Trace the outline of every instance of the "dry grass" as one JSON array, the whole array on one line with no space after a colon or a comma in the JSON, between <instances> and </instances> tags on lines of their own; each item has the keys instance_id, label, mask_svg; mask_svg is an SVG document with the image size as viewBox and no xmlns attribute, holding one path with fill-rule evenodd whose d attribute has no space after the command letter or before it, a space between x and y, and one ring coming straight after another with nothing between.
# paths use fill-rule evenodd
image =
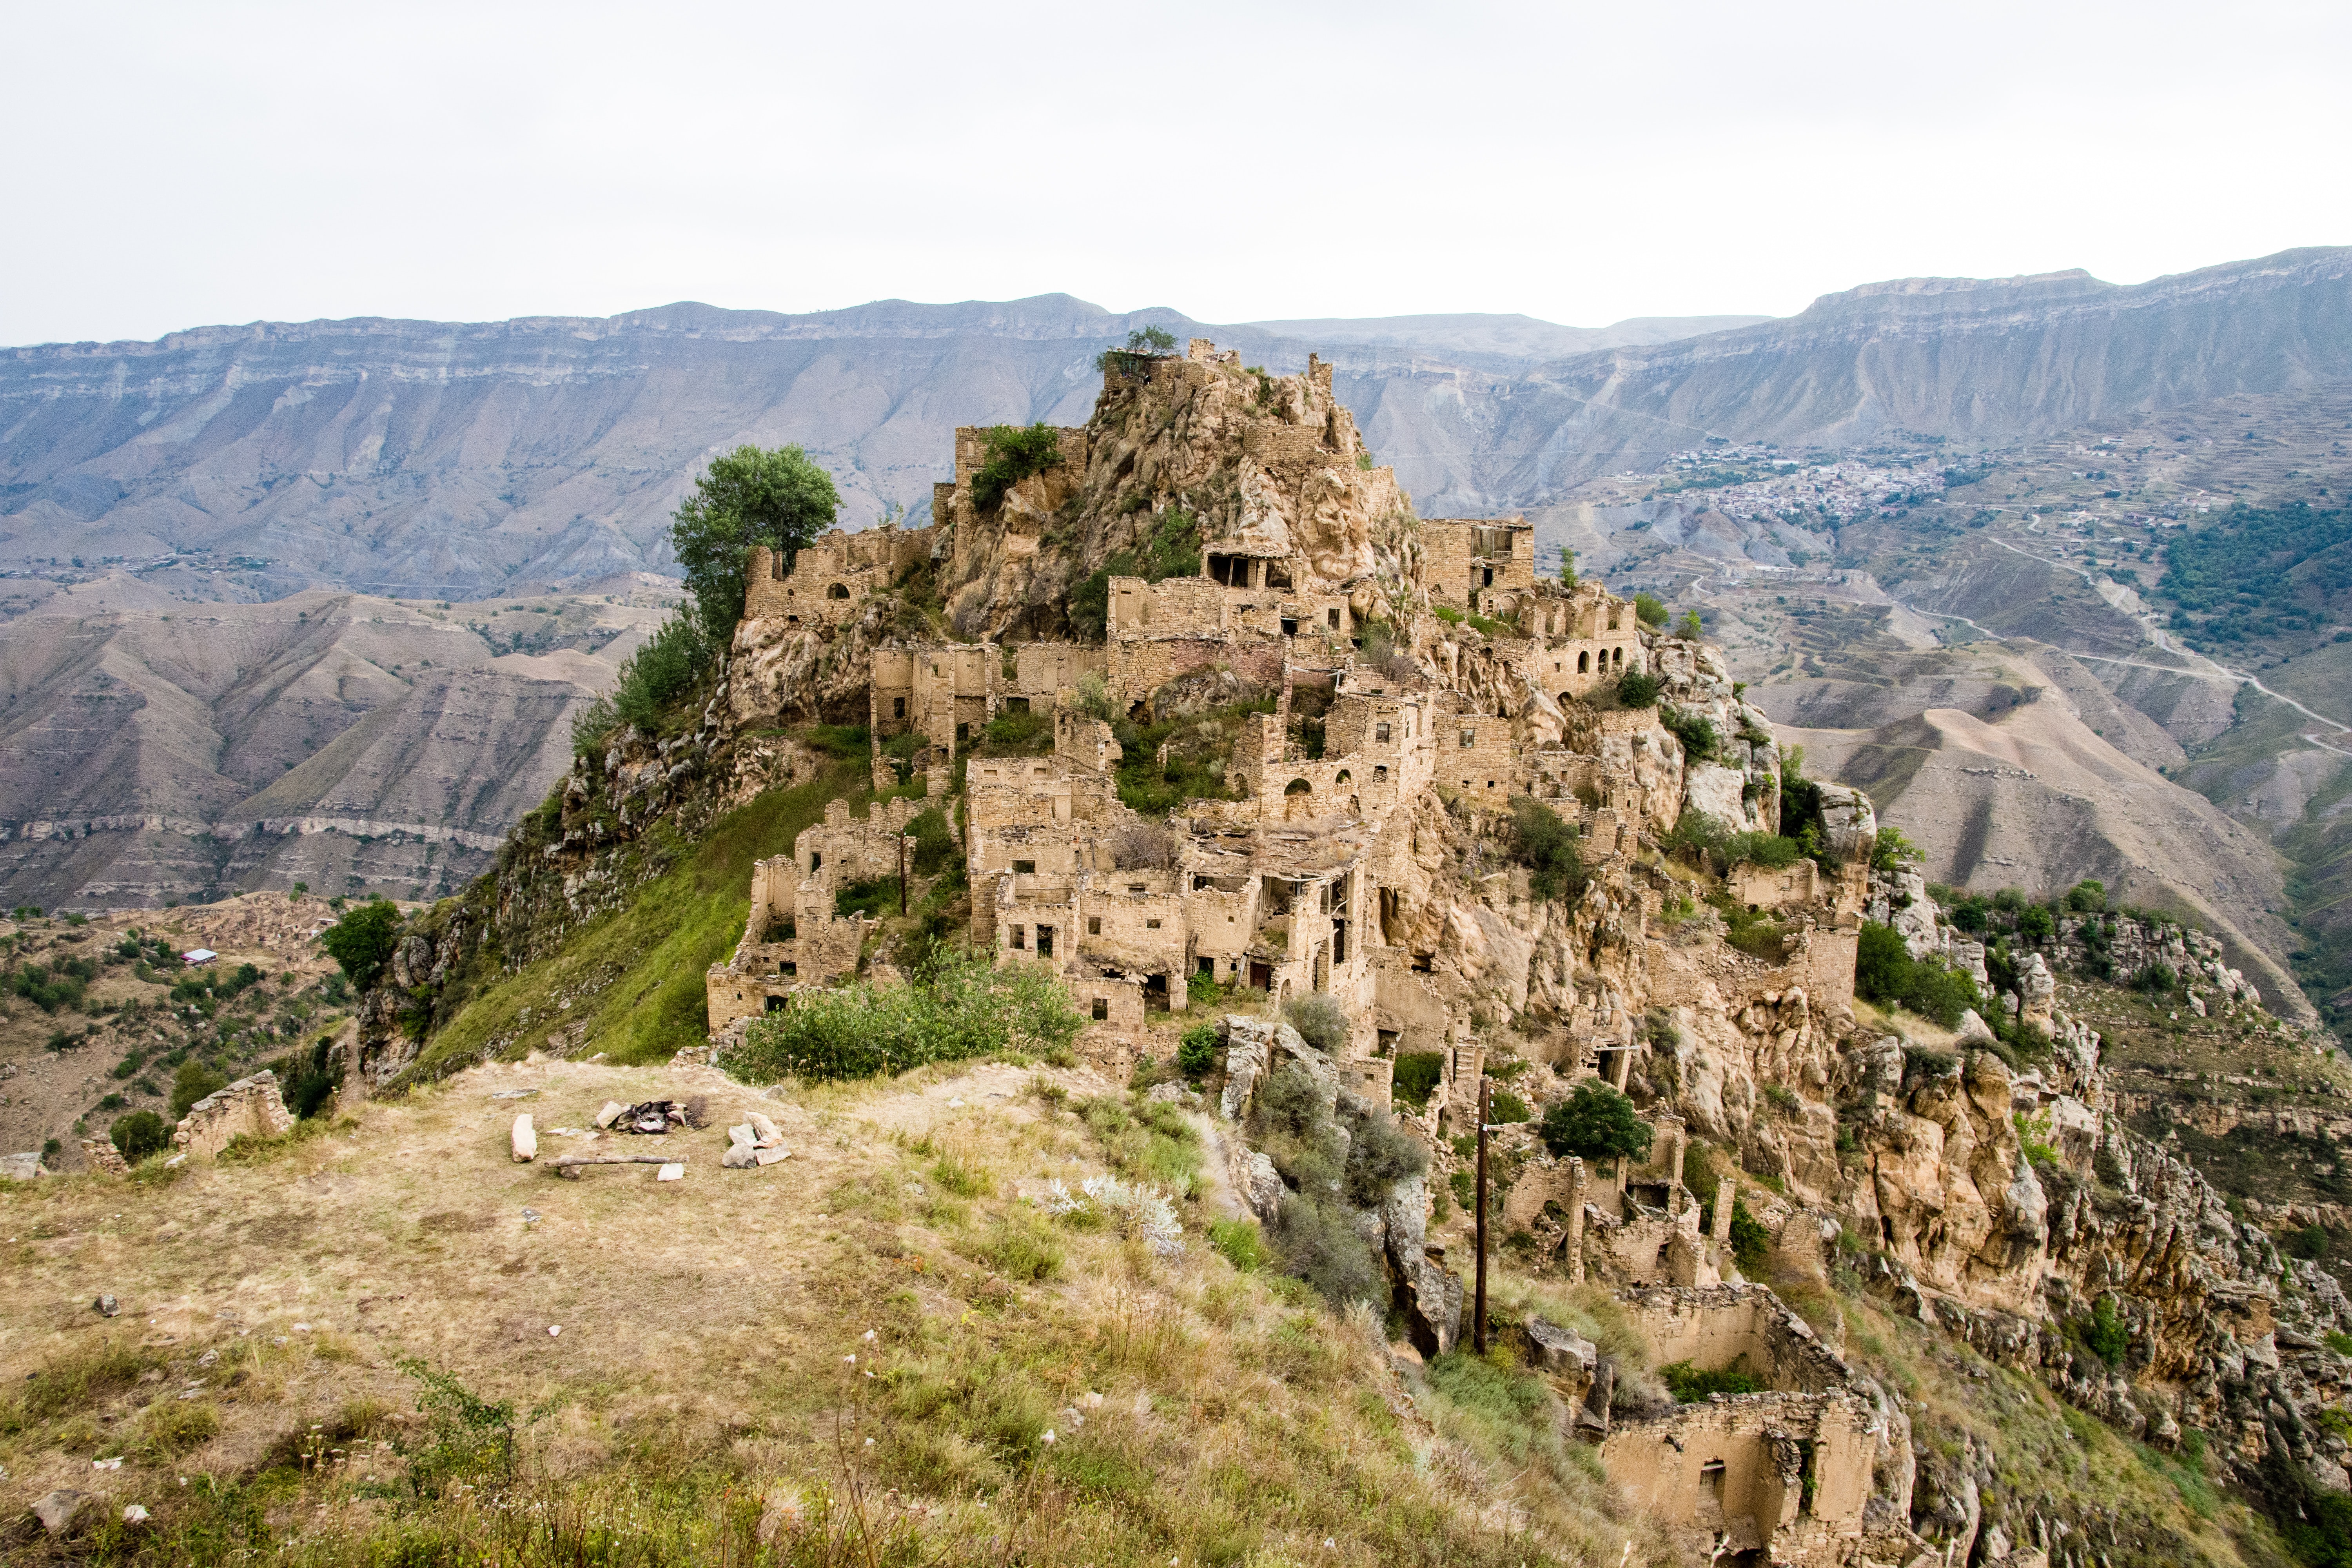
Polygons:
<instances>
[{"instance_id":1,"label":"dry grass","mask_svg":"<svg viewBox=\"0 0 2352 1568\"><path fill-rule=\"evenodd\" d=\"M1587 1460L1548 1443L1510 1368L1449 1384L1393 1358L1373 1319L1330 1314L1283 1279L1235 1274L1205 1243L1216 1187L1180 1205L1187 1247L1168 1259L1111 1228L1050 1222L1020 1193L1171 1154L1084 1105L1118 1091L1088 1074L987 1062L765 1099L706 1069L625 1068L562 1061L488 1066L360 1112L355 1130L285 1144L247 1163L204 1167L164 1187L75 1176L0 1193L16 1311L0 1325L0 1377L27 1389L0 1441L14 1510L57 1485L100 1493L106 1521L136 1501L155 1516L137 1531L110 1521L72 1549L87 1560L217 1561L247 1545L294 1560L751 1561L763 1509L777 1524L770 1562L1502 1563L1665 1559L1648 1531L1615 1520ZM529 1110L550 1160L604 1101L709 1094L713 1125L667 1141L688 1163L684 1182L657 1184L649 1166L593 1169L575 1183L507 1158L508 1122ZM422 1413L409 1360L510 1411L520 1461L511 1482L442 1464L451 1430ZM760 1173L719 1170L727 1123L755 1104L783 1125L795 1157ZM88 1307L101 1289L125 1304L110 1323ZM36 1561L46 1548L21 1532L9 1548ZM420 1494L419 1477L472 1476Z\"/></svg>"}]
</instances>

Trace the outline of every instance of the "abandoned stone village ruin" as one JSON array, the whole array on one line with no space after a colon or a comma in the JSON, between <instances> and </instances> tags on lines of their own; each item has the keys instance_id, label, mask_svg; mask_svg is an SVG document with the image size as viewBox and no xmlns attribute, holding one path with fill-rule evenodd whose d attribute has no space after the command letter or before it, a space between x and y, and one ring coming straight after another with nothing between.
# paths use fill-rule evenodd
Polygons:
<instances>
[{"instance_id":1,"label":"abandoned stone village ruin","mask_svg":"<svg viewBox=\"0 0 2352 1568\"><path fill-rule=\"evenodd\" d=\"M1517 1268L1604 1289L1671 1370L1741 1390L1670 1400L1656 1379L1535 1314L1507 1326L1616 1488L1666 1524L1691 1562L2092 1564L2092 1535L2013 1504L1982 1448L1916 1443L1903 1394L1848 1367L1834 1311L1807 1321L1803 1292L1834 1272L2159 1450L2205 1432L2208 1472L2250 1479L2282 1461L2343 1490L2347 1444L2317 1413L2342 1395L2352 1305L2318 1264L2285 1258L2180 1158L2123 1125L2095 1031L2065 1014L2040 952L2000 997L1999 1031L1971 1014L1948 1048L1909 1047L1854 1000L1865 921L1990 988L1985 950L1949 923L1857 791L1801 778L1698 629L1651 625L1602 584L1539 574L1525 521L1421 520L1333 396L1329 365L1272 376L1198 339L1182 354L1108 354L1096 413L1008 468L1001 433L963 429L928 526L827 534L790 562L753 550L745 612L699 727L663 742L628 734L577 763L539 842L488 908L405 938L386 995L433 983L486 925L536 909L577 922L627 896L622 846L640 826L818 776L807 726L863 727L877 802L860 816L845 799L753 873L740 944L705 977L711 1056L816 989L898 979L900 957L852 896L904 877L919 824L942 824L969 890L968 942L1001 964L1047 967L1087 1020L1078 1052L1121 1081L1148 1057L1167 1060L1197 990L1217 987L1217 1051L1199 1094L1161 1082L1205 1131L1232 1193L1273 1227L1295 1194L1255 1133L1270 1085L1305 1082L1325 1127L1392 1117L1427 1162L1350 1215L1377 1254L1411 1353L1439 1355L1469 1337L1464 1175L1482 1081L1523 1102L1527 1118L1491 1132L1493 1230ZM1628 1094L1652 1132L1646 1159L1552 1154L1535 1122L1593 1079ZM2260 1018L2261 998L2203 937L2123 920L2103 939L2195 978L2194 1003ZM1810 855L1786 865L1662 850L1690 822L1728 835L1802 835ZM389 1003L370 1000L357 1064L370 1082L393 1082L416 1057ZM2096 1310L2118 1321L2128 1355L2090 1354L2077 1327ZM1545 863L1524 846L1548 822L1576 855ZM2061 960L2093 933L2063 921L2048 951Z\"/></svg>"}]
</instances>

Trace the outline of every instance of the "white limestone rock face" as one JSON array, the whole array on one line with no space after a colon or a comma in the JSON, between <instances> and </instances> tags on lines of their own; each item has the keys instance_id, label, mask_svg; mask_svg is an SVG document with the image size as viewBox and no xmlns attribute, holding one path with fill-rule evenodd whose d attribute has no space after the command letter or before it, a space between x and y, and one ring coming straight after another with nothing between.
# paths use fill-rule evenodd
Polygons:
<instances>
[{"instance_id":1,"label":"white limestone rock face","mask_svg":"<svg viewBox=\"0 0 2352 1568\"><path fill-rule=\"evenodd\" d=\"M1825 847L1838 858L1850 864L1868 860L1875 848L1878 830L1874 809L1868 796L1859 790L1843 784L1822 784L1820 787Z\"/></svg>"},{"instance_id":2,"label":"white limestone rock face","mask_svg":"<svg viewBox=\"0 0 2352 1568\"><path fill-rule=\"evenodd\" d=\"M1738 831L1756 831L1759 827L1753 806L1742 796L1747 774L1709 763L1700 763L1686 769L1685 779L1685 805Z\"/></svg>"}]
</instances>

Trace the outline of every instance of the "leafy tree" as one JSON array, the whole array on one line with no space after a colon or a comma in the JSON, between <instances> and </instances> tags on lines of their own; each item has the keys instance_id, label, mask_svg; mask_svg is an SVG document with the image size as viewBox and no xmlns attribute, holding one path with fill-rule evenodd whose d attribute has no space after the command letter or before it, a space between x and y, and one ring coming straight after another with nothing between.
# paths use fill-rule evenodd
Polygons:
<instances>
[{"instance_id":1,"label":"leafy tree","mask_svg":"<svg viewBox=\"0 0 2352 1568\"><path fill-rule=\"evenodd\" d=\"M2054 933L2055 928L2054 917L2047 907L2040 904L2030 904L2018 911L2017 929L2021 935L2037 942L2047 939Z\"/></svg>"},{"instance_id":2,"label":"leafy tree","mask_svg":"<svg viewBox=\"0 0 2352 1568\"><path fill-rule=\"evenodd\" d=\"M1579 579L1575 564L1575 552L1571 547L1562 546L1559 579L1563 584L1570 587L1575 586Z\"/></svg>"},{"instance_id":3,"label":"leafy tree","mask_svg":"<svg viewBox=\"0 0 2352 1568\"><path fill-rule=\"evenodd\" d=\"M1635 614L1642 624L1654 627L1663 626L1668 619L1668 611L1662 600L1647 591L1637 593L1634 602Z\"/></svg>"},{"instance_id":4,"label":"leafy tree","mask_svg":"<svg viewBox=\"0 0 2352 1568\"><path fill-rule=\"evenodd\" d=\"M1653 1144L1654 1129L1636 1116L1630 1100L1608 1085L1596 1079L1580 1082L1568 1099L1552 1104L1540 1122L1540 1135L1548 1150L1556 1156L1575 1156L1591 1161L1646 1158Z\"/></svg>"},{"instance_id":5,"label":"leafy tree","mask_svg":"<svg viewBox=\"0 0 2352 1568\"><path fill-rule=\"evenodd\" d=\"M1155 325L1134 330L1129 333L1124 348L1108 348L1097 356L1094 366L1099 374L1115 370L1130 376L1138 374L1145 360L1172 353L1177 345L1173 333Z\"/></svg>"},{"instance_id":6,"label":"leafy tree","mask_svg":"<svg viewBox=\"0 0 2352 1568\"><path fill-rule=\"evenodd\" d=\"M363 992L374 986L396 949L401 917L396 907L388 900L371 900L350 910L318 939L355 988Z\"/></svg>"},{"instance_id":7,"label":"leafy tree","mask_svg":"<svg viewBox=\"0 0 2352 1568\"><path fill-rule=\"evenodd\" d=\"M153 1110L139 1110L117 1119L110 1128L110 1141L127 1162L134 1164L169 1146L172 1128Z\"/></svg>"},{"instance_id":8,"label":"leafy tree","mask_svg":"<svg viewBox=\"0 0 2352 1568\"><path fill-rule=\"evenodd\" d=\"M1683 637L1694 641L1701 640L1705 633L1703 619L1697 609L1685 610L1677 630Z\"/></svg>"},{"instance_id":9,"label":"leafy tree","mask_svg":"<svg viewBox=\"0 0 2352 1568\"><path fill-rule=\"evenodd\" d=\"M2069 911L2081 913L2103 911L2106 906L2106 896L2103 882L2094 879L2086 879L2078 883L2065 897L2065 907Z\"/></svg>"},{"instance_id":10,"label":"leafy tree","mask_svg":"<svg viewBox=\"0 0 2352 1568\"><path fill-rule=\"evenodd\" d=\"M1618 679L1616 689L1619 703L1629 709L1644 709L1655 704L1661 683L1656 677L1638 671L1630 671Z\"/></svg>"},{"instance_id":11,"label":"leafy tree","mask_svg":"<svg viewBox=\"0 0 2352 1568\"><path fill-rule=\"evenodd\" d=\"M788 570L793 558L835 522L841 503L831 477L797 445L770 450L746 445L712 460L674 515L669 537L709 644L725 647L744 607L748 547L761 544L783 553Z\"/></svg>"}]
</instances>

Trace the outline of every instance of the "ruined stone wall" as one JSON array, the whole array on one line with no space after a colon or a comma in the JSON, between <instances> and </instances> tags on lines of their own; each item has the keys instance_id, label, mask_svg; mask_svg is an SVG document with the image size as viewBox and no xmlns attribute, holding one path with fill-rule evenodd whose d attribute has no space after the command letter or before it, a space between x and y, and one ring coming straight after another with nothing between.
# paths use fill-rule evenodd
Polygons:
<instances>
[{"instance_id":1,"label":"ruined stone wall","mask_svg":"<svg viewBox=\"0 0 2352 1568\"><path fill-rule=\"evenodd\" d=\"M285 1107L274 1072L265 1070L237 1080L196 1103L178 1123L172 1140L173 1147L188 1155L206 1159L217 1156L235 1137L273 1138L292 1130L294 1119Z\"/></svg>"},{"instance_id":2,"label":"ruined stone wall","mask_svg":"<svg viewBox=\"0 0 2352 1568\"><path fill-rule=\"evenodd\" d=\"M783 571L782 556L765 546L751 546L747 552L745 620L777 620L791 626L838 626L852 618L867 595L890 586L905 570L929 556L933 542L931 530L903 530L888 525L856 533L832 529L796 554L791 571Z\"/></svg>"},{"instance_id":3,"label":"ruined stone wall","mask_svg":"<svg viewBox=\"0 0 2352 1568\"><path fill-rule=\"evenodd\" d=\"M1754 1284L1725 1284L1703 1289L1650 1289L1621 1294L1620 1300L1650 1342L1654 1361L1661 1364L1687 1362L1699 1371L1741 1371L1777 1391L1822 1393L1849 1386L1852 1375L1843 1360L1768 1288Z\"/></svg>"},{"instance_id":4,"label":"ruined stone wall","mask_svg":"<svg viewBox=\"0 0 2352 1568\"><path fill-rule=\"evenodd\" d=\"M1452 605L1475 607L1487 592L1524 592L1533 589L1534 531L1522 518L1487 520L1423 520L1420 530L1424 550L1423 583L1433 601Z\"/></svg>"},{"instance_id":5,"label":"ruined stone wall","mask_svg":"<svg viewBox=\"0 0 2352 1568\"><path fill-rule=\"evenodd\" d=\"M1874 1442L1870 1407L1859 1395L1842 1392L1738 1395L1678 1408L1664 1418L1620 1426L1601 1445L1601 1460L1612 1483L1664 1522L1686 1554L1703 1562L1729 1552L1765 1552L1771 1561L1829 1563L1843 1555L1839 1543L1859 1539L1871 1487Z\"/></svg>"},{"instance_id":6,"label":"ruined stone wall","mask_svg":"<svg viewBox=\"0 0 2352 1568\"><path fill-rule=\"evenodd\" d=\"M1248 682L1263 689L1280 686L1286 649L1281 639L1228 641L1204 636L1171 635L1126 638L1112 642L1106 650L1105 681L1123 706L1139 702L1170 681L1207 669L1226 667Z\"/></svg>"}]
</instances>

